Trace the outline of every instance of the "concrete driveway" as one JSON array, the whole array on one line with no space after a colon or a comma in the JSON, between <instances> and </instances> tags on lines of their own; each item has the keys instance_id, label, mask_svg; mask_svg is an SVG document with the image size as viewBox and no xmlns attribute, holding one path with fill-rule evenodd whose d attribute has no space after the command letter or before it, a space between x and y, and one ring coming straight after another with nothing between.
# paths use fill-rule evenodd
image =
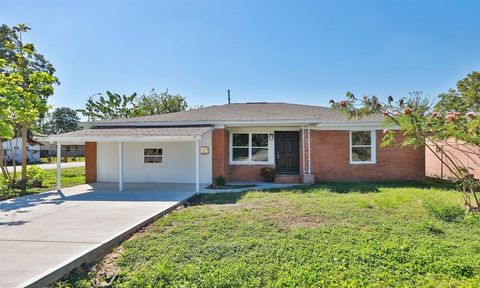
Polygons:
<instances>
[{"instance_id":1,"label":"concrete driveway","mask_svg":"<svg viewBox=\"0 0 480 288\"><path fill-rule=\"evenodd\" d=\"M27 286L38 287L61 276L68 270L96 254L107 251L127 235L193 195L195 190L194 184L126 184L124 192L118 192L115 184L100 183L92 186L84 185L63 189L62 193L48 192L0 202L0 287L23 287Z\"/></svg>"}]
</instances>

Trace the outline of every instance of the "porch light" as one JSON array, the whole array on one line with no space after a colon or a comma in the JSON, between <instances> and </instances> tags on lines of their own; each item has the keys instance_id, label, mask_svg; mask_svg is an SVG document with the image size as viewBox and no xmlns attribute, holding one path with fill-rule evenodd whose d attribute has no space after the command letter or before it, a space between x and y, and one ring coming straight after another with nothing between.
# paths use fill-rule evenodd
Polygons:
<instances>
[{"instance_id":1,"label":"porch light","mask_svg":"<svg viewBox=\"0 0 480 288\"><path fill-rule=\"evenodd\" d=\"M201 146L200 149L200 154L205 155L209 154L209 146Z\"/></svg>"},{"instance_id":2,"label":"porch light","mask_svg":"<svg viewBox=\"0 0 480 288\"><path fill-rule=\"evenodd\" d=\"M274 140L274 135L275 134L271 133L269 135L269 140L272 141Z\"/></svg>"}]
</instances>

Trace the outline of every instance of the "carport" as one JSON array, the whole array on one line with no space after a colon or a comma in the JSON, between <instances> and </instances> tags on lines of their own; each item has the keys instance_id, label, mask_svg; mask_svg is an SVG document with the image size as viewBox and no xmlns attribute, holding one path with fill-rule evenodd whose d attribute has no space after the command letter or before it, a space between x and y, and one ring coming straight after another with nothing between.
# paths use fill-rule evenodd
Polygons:
<instances>
[{"instance_id":1,"label":"carport","mask_svg":"<svg viewBox=\"0 0 480 288\"><path fill-rule=\"evenodd\" d=\"M155 127L127 126L98 126L98 127L51 136L49 140L56 143L57 147L72 142L81 142L96 148L91 151L86 148L86 171L95 174L94 180L87 178L87 182L118 182L118 191L124 191L124 183L195 183L195 192L199 193L201 182L207 183L211 181L211 158L210 151L212 126L159 126ZM61 191L61 149L57 149L57 190Z\"/></svg>"}]
</instances>

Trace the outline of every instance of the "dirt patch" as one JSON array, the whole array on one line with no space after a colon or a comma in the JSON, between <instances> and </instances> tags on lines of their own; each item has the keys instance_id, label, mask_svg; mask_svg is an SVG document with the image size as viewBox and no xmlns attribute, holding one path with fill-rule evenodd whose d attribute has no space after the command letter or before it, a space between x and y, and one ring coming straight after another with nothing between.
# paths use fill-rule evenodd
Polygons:
<instances>
[{"instance_id":1,"label":"dirt patch","mask_svg":"<svg viewBox=\"0 0 480 288\"><path fill-rule=\"evenodd\" d=\"M279 224L284 227L289 228L310 228L323 226L331 222L327 218L316 215L307 214L299 215L293 215L276 213L268 216L269 219Z\"/></svg>"}]
</instances>

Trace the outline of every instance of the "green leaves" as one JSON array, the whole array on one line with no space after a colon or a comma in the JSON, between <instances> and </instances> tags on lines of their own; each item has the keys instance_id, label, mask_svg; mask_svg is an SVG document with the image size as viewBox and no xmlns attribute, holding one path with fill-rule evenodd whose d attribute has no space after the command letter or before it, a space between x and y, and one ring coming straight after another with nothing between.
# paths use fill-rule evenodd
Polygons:
<instances>
[{"instance_id":1,"label":"green leaves","mask_svg":"<svg viewBox=\"0 0 480 288\"><path fill-rule=\"evenodd\" d=\"M188 106L185 98L178 94L174 95L169 94L168 90L159 94L152 89L149 94L137 97L137 93L134 93L129 96L127 95L122 95L108 91L107 92L107 97L100 96L98 100L89 99L86 104L86 108L78 110L91 121L142 116L155 115L176 112L186 110Z\"/></svg>"}]
</instances>

